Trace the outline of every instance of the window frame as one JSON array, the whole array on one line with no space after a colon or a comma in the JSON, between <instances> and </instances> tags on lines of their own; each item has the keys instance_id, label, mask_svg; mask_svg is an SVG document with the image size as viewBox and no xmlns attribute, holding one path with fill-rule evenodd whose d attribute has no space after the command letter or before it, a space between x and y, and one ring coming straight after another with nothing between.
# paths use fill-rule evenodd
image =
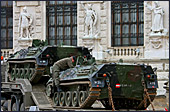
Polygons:
<instances>
[{"instance_id":1,"label":"window frame","mask_svg":"<svg viewBox=\"0 0 170 112\"><path fill-rule=\"evenodd\" d=\"M1 30L5 29L6 31L6 35L3 40L1 35L1 49L13 49L13 5L13 1L5 1L1 1L1 21L2 23L2 18L5 18L6 20L6 25L4 26L3 27L1 22ZM12 18L12 24L10 27L9 24L10 24L8 20L10 18ZM9 29L12 30L12 35L10 38L9 33ZM4 10L7 12L3 14L2 11ZM5 42L5 46L2 45L2 42ZM5 2L5 4L3 7L2 2ZM11 44L12 42L12 44L11 46L10 41L12 41ZM7 5L10 3L11 2L11 5ZM6 17L3 17L4 16Z\"/></svg>"},{"instance_id":2,"label":"window frame","mask_svg":"<svg viewBox=\"0 0 170 112\"><path fill-rule=\"evenodd\" d=\"M61 40L59 39L57 39L58 33L57 35L57 31L60 27L61 28L63 29L62 34L62 39L64 44L67 40L66 37L68 36L65 34L65 30L68 26L70 28L70 32L69 36L70 35L69 39L68 39L71 46L77 46L77 2L73 1L46 1L46 28L47 26L46 31L46 40L47 38L49 45L50 43L51 45L50 40L53 40L53 39L50 39L50 28L54 28L55 31L54 31L54 45L58 45L57 43L59 42L56 42ZM53 7L55 10L50 14L54 14L54 26L52 25L50 25L49 7ZM65 17L65 13L68 13L66 12L70 13L70 24L66 25L65 24L64 20L66 16ZM62 25L57 24L57 15L60 14L62 15L63 23ZM64 11L64 6L70 7L70 11ZM62 12L56 10L57 7L62 7ZM76 15L76 24L73 23L73 19ZM73 28L76 27L76 34L73 34ZM64 2L60 4L59 4L56 2ZM50 2L54 2L54 4L50 4ZM75 41L75 45L74 43L73 41ZM76 10L76 11L74 10L75 8ZM66 3L69 2L71 3ZM60 38L59 36L58 38ZM61 42L60 44L62 44Z\"/></svg>"},{"instance_id":3,"label":"window frame","mask_svg":"<svg viewBox=\"0 0 170 112\"><path fill-rule=\"evenodd\" d=\"M140 13L144 14L144 9L144 5L142 5L142 8L138 6L140 5L138 4L144 4L144 1L138 1L134 2L128 1L112 1L111 4L111 47L118 47L135 46L142 46L144 45L144 28L142 29L143 31L142 31L143 33L140 33L139 30L139 24L143 24L143 28L144 27L144 18L143 20L143 21L139 21L139 15ZM136 29L137 27L136 32L136 44L132 44L131 38L132 39L133 37L131 35L131 25L135 24L135 22L131 22L131 12L130 12L132 8L130 8L130 5L131 3L135 3L137 8L136 13ZM128 18L130 20L126 22L128 23L123 23L123 19L122 21L123 16L121 15L123 15L122 10L123 12L122 4L124 3L128 3ZM126 24L127 24L129 28L128 27L129 32L127 33L128 35L128 45L123 44L123 28L121 27ZM120 25L120 45L116 45L115 42L116 37L114 37L115 32L115 28L114 26L116 25ZM114 11L115 7L114 8L115 3L118 4L120 4L120 9L116 9L120 11L120 22L118 23L116 23L114 19L115 17L115 9ZM140 44L140 37L141 39L142 37L143 41L142 40ZM143 19L144 17L144 16L143 14Z\"/></svg>"}]
</instances>

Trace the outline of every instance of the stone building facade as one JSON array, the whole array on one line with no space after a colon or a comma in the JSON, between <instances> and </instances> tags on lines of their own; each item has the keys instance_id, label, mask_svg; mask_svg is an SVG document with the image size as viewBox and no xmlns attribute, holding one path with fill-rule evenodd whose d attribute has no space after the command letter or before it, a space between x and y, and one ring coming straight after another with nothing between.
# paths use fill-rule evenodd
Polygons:
<instances>
[{"instance_id":1,"label":"stone building facade","mask_svg":"<svg viewBox=\"0 0 170 112\"><path fill-rule=\"evenodd\" d=\"M118 62L119 59L123 59L124 62L129 63L143 63L149 65L153 67L157 67L157 74L159 82L158 96L166 93L165 89L163 89L163 83L169 79L169 1L161 1L157 2L153 1L143 1L140 9L139 5L133 5L139 8L133 9L135 11L141 10L141 12L138 16L137 23L142 19L143 23L141 23L141 28L142 33L138 34L138 36L142 34L143 43L141 45L113 46L112 41L114 40L112 35L113 31L113 17L114 13L112 13L114 5L117 11L127 11L123 9L128 8L123 3L120 7L113 4L118 4L121 2L101 1L76 1L76 17L75 21L77 26L76 35L77 40L76 41L77 46L85 46L92 50L92 55L96 58L98 63L113 62ZM26 48L31 45L32 39L37 39L46 40L48 35L47 34L47 19L49 19L47 15L52 9L47 10L47 2L45 1L13 1L13 44L12 49L7 49L5 48L1 49L1 55L8 57L10 53L15 52L23 48ZM20 35L21 31L19 29L20 24L21 26L20 20L21 14L25 8L26 7L28 15L23 17L28 17L27 21L29 22L29 38L22 38ZM160 23L164 27L159 31L154 31L153 28L155 28L154 23L156 21L158 25ZM155 15L159 13L161 15L160 19L154 20L157 15ZM122 7L126 7L120 10L118 10ZM63 32L67 32L67 30L62 30ZM51 2L49 4L56 5ZM122 30L125 27L121 26ZM59 8L54 10L60 10ZM26 29L22 31L26 32ZM123 30L119 31L123 33ZM124 15L120 18L125 17ZM67 2L72 4L72 2ZM130 10L128 10L130 15ZM55 24L55 28L57 27ZM139 28L136 29L140 30ZM70 9L73 10L73 8ZM142 14L142 16L139 15ZM1 23L2 26L2 20Z\"/></svg>"}]
</instances>

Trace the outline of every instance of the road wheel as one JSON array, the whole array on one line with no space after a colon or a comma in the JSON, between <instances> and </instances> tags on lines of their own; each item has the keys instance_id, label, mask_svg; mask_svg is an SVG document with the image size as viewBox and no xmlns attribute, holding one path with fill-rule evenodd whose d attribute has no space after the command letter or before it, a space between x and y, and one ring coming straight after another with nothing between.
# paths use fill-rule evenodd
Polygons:
<instances>
[{"instance_id":1,"label":"road wheel","mask_svg":"<svg viewBox=\"0 0 170 112\"><path fill-rule=\"evenodd\" d=\"M17 102L13 103L12 107L12 111L17 111L17 107L16 103Z\"/></svg>"},{"instance_id":2,"label":"road wheel","mask_svg":"<svg viewBox=\"0 0 170 112\"><path fill-rule=\"evenodd\" d=\"M65 102L65 92L60 92L59 99L59 104L60 106L64 106Z\"/></svg>"},{"instance_id":3,"label":"road wheel","mask_svg":"<svg viewBox=\"0 0 170 112\"><path fill-rule=\"evenodd\" d=\"M52 84L48 84L46 88L46 93L49 98L52 94Z\"/></svg>"},{"instance_id":4,"label":"road wheel","mask_svg":"<svg viewBox=\"0 0 170 112\"><path fill-rule=\"evenodd\" d=\"M20 111L25 111L24 103L23 102L20 106Z\"/></svg>"},{"instance_id":5,"label":"road wheel","mask_svg":"<svg viewBox=\"0 0 170 112\"><path fill-rule=\"evenodd\" d=\"M85 91L80 91L78 101L79 105L81 106L84 102L86 98L86 94Z\"/></svg>"},{"instance_id":6,"label":"road wheel","mask_svg":"<svg viewBox=\"0 0 170 112\"><path fill-rule=\"evenodd\" d=\"M59 105L59 92L55 92L53 99L54 105L57 106Z\"/></svg>"},{"instance_id":7,"label":"road wheel","mask_svg":"<svg viewBox=\"0 0 170 112\"><path fill-rule=\"evenodd\" d=\"M24 68L20 68L21 72L21 78L24 79L25 73L25 69Z\"/></svg>"},{"instance_id":8,"label":"road wheel","mask_svg":"<svg viewBox=\"0 0 170 112\"><path fill-rule=\"evenodd\" d=\"M30 68L25 68L25 74L24 79L29 79L30 72Z\"/></svg>"},{"instance_id":9,"label":"road wheel","mask_svg":"<svg viewBox=\"0 0 170 112\"><path fill-rule=\"evenodd\" d=\"M12 68L11 75L12 82L14 79L15 81L16 75L15 77L16 73L16 68Z\"/></svg>"},{"instance_id":10,"label":"road wheel","mask_svg":"<svg viewBox=\"0 0 170 112\"><path fill-rule=\"evenodd\" d=\"M30 68L29 80L30 80L35 72L35 69L34 68Z\"/></svg>"},{"instance_id":11,"label":"road wheel","mask_svg":"<svg viewBox=\"0 0 170 112\"><path fill-rule=\"evenodd\" d=\"M17 78L18 78L22 77L20 75L20 70L21 72L20 68L16 68L17 72L17 76L16 74Z\"/></svg>"},{"instance_id":12,"label":"road wheel","mask_svg":"<svg viewBox=\"0 0 170 112\"><path fill-rule=\"evenodd\" d=\"M72 103L73 107L79 106L78 105L78 92L76 91L75 90L72 94Z\"/></svg>"},{"instance_id":13,"label":"road wheel","mask_svg":"<svg viewBox=\"0 0 170 112\"><path fill-rule=\"evenodd\" d=\"M65 100L66 106L69 106L67 107L71 106L72 96L70 91L69 91L67 92L66 93Z\"/></svg>"}]
</instances>

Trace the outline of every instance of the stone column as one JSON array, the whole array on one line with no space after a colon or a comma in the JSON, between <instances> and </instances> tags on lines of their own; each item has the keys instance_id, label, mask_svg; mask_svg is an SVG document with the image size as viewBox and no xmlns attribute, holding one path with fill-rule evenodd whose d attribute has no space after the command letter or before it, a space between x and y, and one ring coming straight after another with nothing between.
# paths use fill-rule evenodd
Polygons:
<instances>
[{"instance_id":1,"label":"stone column","mask_svg":"<svg viewBox=\"0 0 170 112\"><path fill-rule=\"evenodd\" d=\"M14 52L32 45L32 40L35 39L45 40L46 38L46 2L44 1L14 1L13 4L13 44ZM28 16L31 17L27 20L30 21L32 19L31 25L29 27L29 35L31 35L27 37L21 36L21 21L20 21L22 13L25 8L26 8L28 15L22 18L24 19ZM25 28L24 31L23 29L24 33L25 33ZM26 21L25 23L27 23Z\"/></svg>"}]
</instances>

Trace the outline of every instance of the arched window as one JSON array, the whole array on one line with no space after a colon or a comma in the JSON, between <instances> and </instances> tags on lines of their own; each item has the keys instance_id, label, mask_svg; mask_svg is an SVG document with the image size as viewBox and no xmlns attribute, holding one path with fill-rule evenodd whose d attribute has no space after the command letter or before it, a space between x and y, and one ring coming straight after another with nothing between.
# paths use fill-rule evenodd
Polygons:
<instances>
[{"instance_id":1,"label":"arched window","mask_svg":"<svg viewBox=\"0 0 170 112\"><path fill-rule=\"evenodd\" d=\"M13 1L1 1L1 48L4 49L12 49L13 47Z\"/></svg>"},{"instance_id":2,"label":"arched window","mask_svg":"<svg viewBox=\"0 0 170 112\"><path fill-rule=\"evenodd\" d=\"M111 3L112 13L112 46L143 46L144 40L144 10L143 1L136 2L130 1L131 2L125 1L118 2L114 1Z\"/></svg>"},{"instance_id":3,"label":"arched window","mask_svg":"<svg viewBox=\"0 0 170 112\"><path fill-rule=\"evenodd\" d=\"M77 2L75 1L47 1L46 12L47 36L48 43L51 45L69 45L76 46L77 44Z\"/></svg>"}]
</instances>

